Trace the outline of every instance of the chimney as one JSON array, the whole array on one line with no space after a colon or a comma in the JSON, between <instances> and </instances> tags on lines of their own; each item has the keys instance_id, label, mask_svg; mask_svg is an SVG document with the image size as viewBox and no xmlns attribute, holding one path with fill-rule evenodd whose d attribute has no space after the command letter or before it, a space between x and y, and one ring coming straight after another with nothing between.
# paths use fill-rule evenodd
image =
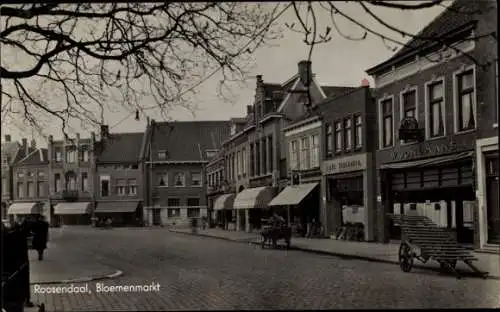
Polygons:
<instances>
[{"instance_id":1,"label":"chimney","mask_svg":"<svg viewBox=\"0 0 500 312\"><path fill-rule=\"evenodd\" d=\"M361 82L361 86L365 87L369 87L370 85L370 84L369 80L365 78L365 80L364 78Z\"/></svg>"},{"instance_id":2,"label":"chimney","mask_svg":"<svg viewBox=\"0 0 500 312\"><path fill-rule=\"evenodd\" d=\"M22 147L26 155L27 155L29 151L29 147L27 143L27 139L25 138L24 138L22 140Z\"/></svg>"},{"instance_id":3,"label":"chimney","mask_svg":"<svg viewBox=\"0 0 500 312\"><path fill-rule=\"evenodd\" d=\"M309 86L312 80L312 65L311 61L303 60L298 63L298 73L301 81L306 87Z\"/></svg>"},{"instance_id":4,"label":"chimney","mask_svg":"<svg viewBox=\"0 0 500 312\"><path fill-rule=\"evenodd\" d=\"M36 149L36 142L33 138L31 141L31 148Z\"/></svg>"},{"instance_id":5,"label":"chimney","mask_svg":"<svg viewBox=\"0 0 500 312\"><path fill-rule=\"evenodd\" d=\"M78 142L80 139L80 133L76 133L76 138Z\"/></svg>"},{"instance_id":6,"label":"chimney","mask_svg":"<svg viewBox=\"0 0 500 312\"><path fill-rule=\"evenodd\" d=\"M49 135L49 142L52 143L53 141L53 136L51 135Z\"/></svg>"},{"instance_id":7,"label":"chimney","mask_svg":"<svg viewBox=\"0 0 500 312\"><path fill-rule=\"evenodd\" d=\"M53 159L53 136L51 135L49 135L48 138L47 157L48 155L49 167L53 166L52 165Z\"/></svg>"},{"instance_id":8,"label":"chimney","mask_svg":"<svg viewBox=\"0 0 500 312\"><path fill-rule=\"evenodd\" d=\"M11 135L5 135L5 142L11 142Z\"/></svg>"},{"instance_id":9,"label":"chimney","mask_svg":"<svg viewBox=\"0 0 500 312\"><path fill-rule=\"evenodd\" d=\"M261 86L263 83L263 76L261 75L256 75L256 83L257 87Z\"/></svg>"},{"instance_id":10,"label":"chimney","mask_svg":"<svg viewBox=\"0 0 500 312\"><path fill-rule=\"evenodd\" d=\"M101 131L100 136L101 134L101 139L108 138L109 136L109 126L107 125L101 125Z\"/></svg>"}]
</instances>

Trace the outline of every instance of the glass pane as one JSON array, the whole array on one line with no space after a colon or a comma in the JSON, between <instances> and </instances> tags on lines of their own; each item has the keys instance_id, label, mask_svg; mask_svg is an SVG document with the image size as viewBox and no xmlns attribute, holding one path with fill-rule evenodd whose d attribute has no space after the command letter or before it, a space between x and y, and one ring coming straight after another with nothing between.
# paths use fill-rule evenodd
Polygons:
<instances>
[{"instance_id":1,"label":"glass pane","mask_svg":"<svg viewBox=\"0 0 500 312\"><path fill-rule=\"evenodd\" d=\"M433 136L439 135L440 133L439 129L440 121L440 103L437 103L432 106L432 119L431 132Z\"/></svg>"},{"instance_id":2,"label":"glass pane","mask_svg":"<svg viewBox=\"0 0 500 312\"><path fill-rule=\"evenodd\" d=\"M361 146L362 138L362 127L357 127L356 130L356 136L357 140L356 144L357 146Z\"/></svg>"},{"instance_id":3,"label":"glass pane","mask_svg":"<svg viewBox=\"0 0 500 312\"><path fill-rule=\"evenodd\" d=\"M470 92L469 94L463 95L461 98L460 109L460 113L459 115L461 119L460 122L460 130L468 129L473 128L475 127L475 123L472 108L472 95Z\"/></svg>"},{"instance_id":4,"label":"glass pane","mask_svg":"<svg viewBox=\"0 0 500 312\"><path fill-rule=\"evenodd\" d=\"M473 88L473 76L472 72L468 72L470 73L463 74L460 78L461 82L461 90L465 90L471 88Z\"/></svg>"},{"instance_id":5,"label":"glass pane","mask_svg":"<svg viewBox=\"0 0 500 312\"><path fill-rule=\"evenodd\" d=\"M336 137L336 150L341 150L341 133L339 132L337 132Z\"/></svg>"},{"instance_id":6,"label":"glass pane","mask_svg":"<svg viewBox=\"0 0 500 312\"><path fill-rule=\"evenodd\" d=\"M352 145L352 130L350 129L346 131L346 148L350 148Z\"/></svg>"},{"instance_id":7,"label":"glass pane","mask_svg":"<svg viewBox=\"0 0 500 312\"><path fill-rule=\"evenodd\" d=\"M403 95L404 107L404 109L412 108L416 106L416 92L414 91L409 91Z\"/></svg>"},{"instance_id":8,"label":"glass pane","mask_svg":"<svg viewBox=\"0 0 500 312\"><path fill-rule=\"evenodd\" d=\"M389 113L393 112L392 111L392 100L385 100L383 103L383 112L384 114Z\"/></svg>"},{"instance_id":9,"label":"glass pane","mask_svg":"<svg viewBox=\"0 0 500 312\"><path fill-rule=\"evenodd\" d=\"M351 127L351 119L349 118L350 119L346 119L345 122L345 127L348 128L346 127Z\"/></svg>"},{"instance_id":10,"label":"glass pane","mask_svg":"<svg viewBox=\"0 0 500 312\"><path fill-rule=\"evenodd\" d=\"M442 83L438 83L433 85L432 85L430 89L431 89L430 96L431 94L431 99L437 99L443 97L443 85Z\"/></svg>"},{"instance_id":11,"label":"glass pane","mask_svg":"<svg viewBox=\"0 0 500 312\"><path fill-rule=\"evenodd\" d=\"M390 117L386 117L384 120L384 145L387 146L392 144L392 118Z\"/></svg>"},{"instance_id":12,"label":"glass pane","mask_svg":"<svg viewBox=\"0 0 500 312\"><path fill-rule=\"evenodd\" d=\"M415 117L415 109L409 109L405 111L405 117Z\"/></svg>"}]
</instances>

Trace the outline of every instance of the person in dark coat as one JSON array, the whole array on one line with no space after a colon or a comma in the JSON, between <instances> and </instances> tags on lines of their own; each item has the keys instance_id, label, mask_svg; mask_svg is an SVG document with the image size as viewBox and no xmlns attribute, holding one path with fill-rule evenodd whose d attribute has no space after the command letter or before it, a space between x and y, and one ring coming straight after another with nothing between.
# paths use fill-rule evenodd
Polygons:
<instances>
[{"instance_id":1,"label":"person in dark coat","mask_svg":"<svg viewBox=\"0 0 500 312\"><path fill-rule=\"evenodd\" d=\"M14 228L15 233L15 237L17 237L13 240L18 242L15 254L15 264L19 271L17 279L16 277L17 282L15 283L20 290L18 294L23 297L24 301L26 307L35 307L31 299L30 276L30 271L28 249L28 244L27 240L31 230L32 230L31 226L27 219L24 219L22 223Z\"/></svg>"},{"instance_id":2,"label":"person in dark coat","mask_svg":"<svg viewBox=\"0 0 500 312\"><path fill-rule=\"evenodd\" d=\"M48 222L45 221L43 216L38 216L38 217L33 225L33 249L37 250L39 262L43 260L44 251L47 247L48 235L49 226Z\"/></svg>"}]
</instances>

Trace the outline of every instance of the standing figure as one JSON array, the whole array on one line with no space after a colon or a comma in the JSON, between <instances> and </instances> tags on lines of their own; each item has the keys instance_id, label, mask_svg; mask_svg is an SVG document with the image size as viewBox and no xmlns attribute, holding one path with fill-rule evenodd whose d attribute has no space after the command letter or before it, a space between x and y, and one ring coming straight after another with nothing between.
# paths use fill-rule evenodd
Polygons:
<instances>
[{"instance_id":1,"label":"standing figure","mask_svg":"<svg viewBox=\"0 0 500 312\"><path fill-rule=\"evenodd\" d=\"M44 251L47 247L48 236L49 226L48 222L45 221L44 216L38 216L33 226L33 249L37 250L38 254L38 260L42 262Z\"/></svg>"}]
</instances>

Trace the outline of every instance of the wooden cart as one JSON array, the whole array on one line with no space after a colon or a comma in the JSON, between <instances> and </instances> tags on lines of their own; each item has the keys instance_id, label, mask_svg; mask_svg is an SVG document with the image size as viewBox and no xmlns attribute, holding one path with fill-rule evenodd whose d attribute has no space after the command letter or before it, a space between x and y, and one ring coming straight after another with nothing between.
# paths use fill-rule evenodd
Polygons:
<instances>
[{"instance_id":1,"label":"wooden cart","mask_svg":"<svg viewBox=\"0 0 500 312\"><path fill-rule=\"evenodd\" d=\"M262 229L260 233L261 239L261 247L264 248L268 246L275 248L278 248L277 242L280 240L284 240L286 244L286 248L289 249L291 241L292 231L290 226L279 226L275 227L269 224L268 219L262 219L263 223L265 224Z\"/></svg>"},{"instance_id":2,"label":"wooden cart","mask_svg":"<svg viewBox=\"0 0 500 312\"><path fill-rule=\"evenodd\" d=\"M476 273L485 279L489 273L479 270L472 262L477 260L468 249L460 245L452 234L444 228L439 227L428 217L417 215L390 215L396 225L400 226L402 230L402 238L398 254L400 268L404 272L410 272L414 264L414 258L424 263L431 259L437 261L444 272L452 273L458 278L463 277L456 269L456 265L458 261L462 261L466 264Z\"/></svg>"}]
</instances>

